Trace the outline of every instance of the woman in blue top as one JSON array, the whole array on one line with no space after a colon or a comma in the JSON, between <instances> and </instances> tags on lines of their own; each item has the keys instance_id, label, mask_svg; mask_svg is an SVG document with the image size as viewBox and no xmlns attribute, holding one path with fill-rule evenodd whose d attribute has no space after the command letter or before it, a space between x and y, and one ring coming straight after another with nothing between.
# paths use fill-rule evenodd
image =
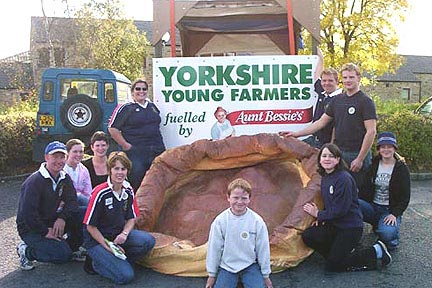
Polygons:
<instances>
[{"instance_id":1,"label":"woman in blue top","mask_svg":"<svg viewBox=\"0 0 432 288\"><path fill-rule=\"evenodd\" d=\"M108 130L112 137L123 149L133 164L129 177L130 182L135 192L137 191L146 172L150 167L154 159L165 150L165 148L159 126L161 121L158 108L155 105L148 97L148 85L145 80L139 79L132 84L131 88L132 96L134 101L122 105L115 109L108 125Z\"/></svg>"},{"instance_id":2,"label":"woman in blue top","mask_svg":"<svg viewBox=\"0 0 432 288\"><path fill-rule=\"evenodd\" d=\"M328 143L323 145L318 155L318 173L322 176L321 189L321 194L324 205L324 208L320 210L315 202L306 203L303 208L306 213L316 218L311 227L305 230L302 235L302 239L306 245L314 249L326 258L327 268L332 271L352 271L376 269L377 265L377 259L381 260L382 266L386 266L391 263L391 256L388 252L384 243L377 241L373 246L362 249L356 248L361 238L363 229L363 221L358 198L358 190L355 182L353 178L347 170L347 165L343 160L341 150L334 144Z\"/></svg>"}]
</instances>

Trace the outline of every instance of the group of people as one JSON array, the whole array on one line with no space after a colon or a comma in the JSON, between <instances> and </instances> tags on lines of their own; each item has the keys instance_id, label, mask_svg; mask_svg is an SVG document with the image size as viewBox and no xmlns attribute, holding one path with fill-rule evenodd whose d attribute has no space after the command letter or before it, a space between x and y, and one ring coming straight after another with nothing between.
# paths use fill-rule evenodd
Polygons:
<instances>
[{"instance_id":1,"label":"group of people","mask_svg":"<svg viewBox=\"0 0 432 288\"><path fill-rule=\"evenodd\" d=\"M23 241L17 245L17 252L20 258L20 267L24 270L34 269L33 261L56 263L62 263L73 260L84 261L84 270L90 274L98 274L108 278L117 284L124 284L132 281L134 274L133 266L136 261L148 253L156 243L154 237L149 233L135 229L135 219L139 213L134 194L138 189L145 174L154 159L165 150L159 126L160 122L159 110L147 97L148 84L145 80L139 79L132 84L131 90L134 101L120 106L114 111L108 126L108 130L112 137L121 147L123 151L115 151L107 155L110 141L108 135L102 131L95 132L90 139L90 147L93 153L91 158L83 160L85 144L79 139L70 139L65 144L59 141L53 141L45 147L45 162L41 164L40 168L26 179L22 185L16 222L19 235Z\"/></svg>"},{"instance_id":2,"label":"group of people","mask_svg":"<svg viewBox=\"0 0 432 288\"><path fill-rule=\"evenodd\" d=\"M118 284L129 283L134 277L133 263L151 250L155 244L155 239L150 233L133 229L139 212L134 195L154 159L165 150L159 126L161 121L158 108L147 97L148 83L138 78L131 86L133 101L119 106L113 113L108 126L109 133L122 149L107 156L109 145L108 135L101 131L96 132L91 139L92 157L83 161L84 143L78 139L71 139L65 144L55 141L48 144L45 151L45 161L38 170L26 179L22 186L17 217L17 228L22 241L17 248L21 269L33 270L33 261L60 263L72 260L85 261L84 270L90 274L100 274ZM387 266L393 261L390 252L398 247L401 219L410 199L410 183L409 170L396 152L398 147L395 135L390 132L379 133L377 143L377 156L372 159L371 149L376 133L376 112L374 102L360 90L360 71L355 64L345 64L341 70L344 93L338 87L338 74L336 70L318 68L319 76L315 88L319 96L312 125L296 132L279 132L282 137L298 137L311 135L306 142L320 149L317 158L318 173L322 176L321 189L323 208L314 202L304 203L303 211L316 219L302 234L303 243L325 256L328 270L336 271L354 271L376 269L378 265ZM269 235L264 220L248 206L251 196L252 186L247 180L238 177L228 185L226 195L229 207L215 218L210 227L206 267L209 275L206 288L236 287L239 280L246 287L272 287L271 279ZM212 129L212 138L217 139L234 136L234 130L226 122L226 110L219 106L214 113L218 121ZM378 236L376 243L369 247L359 247L365 221L370 223Z\"/></svg>"},{"instance_id":3,"label":"group of people","mask_svg":"<svg viewBox=\"0 0 432 288\"><path fill-rule=\"evenodd\" d=\"M302 233L303 243L319 252L326 260L327 268L333 271L356 271L376 269L378 261L384 267L390 264L392 260L390 252L396 250L399 244L401 219L410 199L410 176L408 168L403 160L396 152L398 148L395 134L387 131L378 133L377 142L377 155L373 158L371 149L377 132L376 127L377 116L374 101L360 90L361 71L355 64L349 63L342 66L341 71L344 93L338 91L338 73L333 69L323 69L322 55L319 50L319 64L320 78L314 83L318 98L313 123L304 129L294 132L289 131L278 133L284 137L297 137L313 135L303 141L320 149L317 160L318 172L322 176L321 193L324 205L321 209L313 202L304 204L303 210L316 219L311 226ZM371 224L379 239L370 247L359 246L363 230L363 221Z\"/></svg>"}]
</instances>

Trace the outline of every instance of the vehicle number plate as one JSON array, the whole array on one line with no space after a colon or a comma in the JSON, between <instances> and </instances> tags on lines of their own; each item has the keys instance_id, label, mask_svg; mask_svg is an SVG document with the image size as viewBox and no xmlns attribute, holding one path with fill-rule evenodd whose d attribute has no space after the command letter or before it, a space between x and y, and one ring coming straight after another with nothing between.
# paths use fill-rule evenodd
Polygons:
<instances>
[{"instance_id":1,"label":"vehicle number plate","mask_svg":"<svg viewBox=\"0 0 432 288\"><path fill-rule=\"evenodd\" d=\"M40 126L54 126L55 124L54 116L52 115L40 115L39 122Z\"/></svg>"}]
</instances>

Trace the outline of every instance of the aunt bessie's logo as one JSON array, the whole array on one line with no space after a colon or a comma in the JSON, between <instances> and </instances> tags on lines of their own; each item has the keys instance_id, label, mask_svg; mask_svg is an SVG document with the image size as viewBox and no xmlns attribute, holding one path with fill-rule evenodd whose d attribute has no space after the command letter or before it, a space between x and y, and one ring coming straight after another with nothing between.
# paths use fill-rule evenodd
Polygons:
<instances>
[{"instance_id":1,"label":"aunt bessie's logo","mask_svg":"<svg viewBox=\"0 0 432 288\"><path fill-rule=\"evenodd\" d=\"M268 110L241 110L232 112L227 115L227 119L230 121L231 125L246 125L269 124L303 124L308 123L312 121L312 112L313 110L311 106L310 108L300 109Z\"/></svg>"}]
</instances>

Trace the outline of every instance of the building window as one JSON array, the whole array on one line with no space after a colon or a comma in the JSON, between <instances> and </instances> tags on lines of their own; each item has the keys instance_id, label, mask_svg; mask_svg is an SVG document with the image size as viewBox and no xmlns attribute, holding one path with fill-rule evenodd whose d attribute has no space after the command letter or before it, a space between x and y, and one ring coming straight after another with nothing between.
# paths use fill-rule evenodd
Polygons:
<instances>
[{"instance_id":1,"label":"building window","mask_svg":"<svg viewBox=\"0 0 432 288\"><path fill-rule=\"evenodd\" d=\"M402 100L406 100L406 101L410 100L411 92L411 88L407 87L405 87L401 89L401 98Z\"/></svg>"},{"instance_id":2,"label":"building window","mask_svg":"<svg viewBox=\"0 0 432 288\"><path fill-rule=\"evenodd\" d=\"M46 67L50 67L50 61L49 56L50 58L49 51L47 48L40 48L42 49L38 49L38 67L41 68Z\"/></svg>"},{"instance_id":3,"label":"building window","mask_svg":"<svg viewBox=\"0 0 432 288\"><path fill-rule=\"evenodd\" d=\"M65 65L65 49L60 47L54 49L54 53L55 63L56 67L64 67Z\"/></svg>"}]
</instances>

